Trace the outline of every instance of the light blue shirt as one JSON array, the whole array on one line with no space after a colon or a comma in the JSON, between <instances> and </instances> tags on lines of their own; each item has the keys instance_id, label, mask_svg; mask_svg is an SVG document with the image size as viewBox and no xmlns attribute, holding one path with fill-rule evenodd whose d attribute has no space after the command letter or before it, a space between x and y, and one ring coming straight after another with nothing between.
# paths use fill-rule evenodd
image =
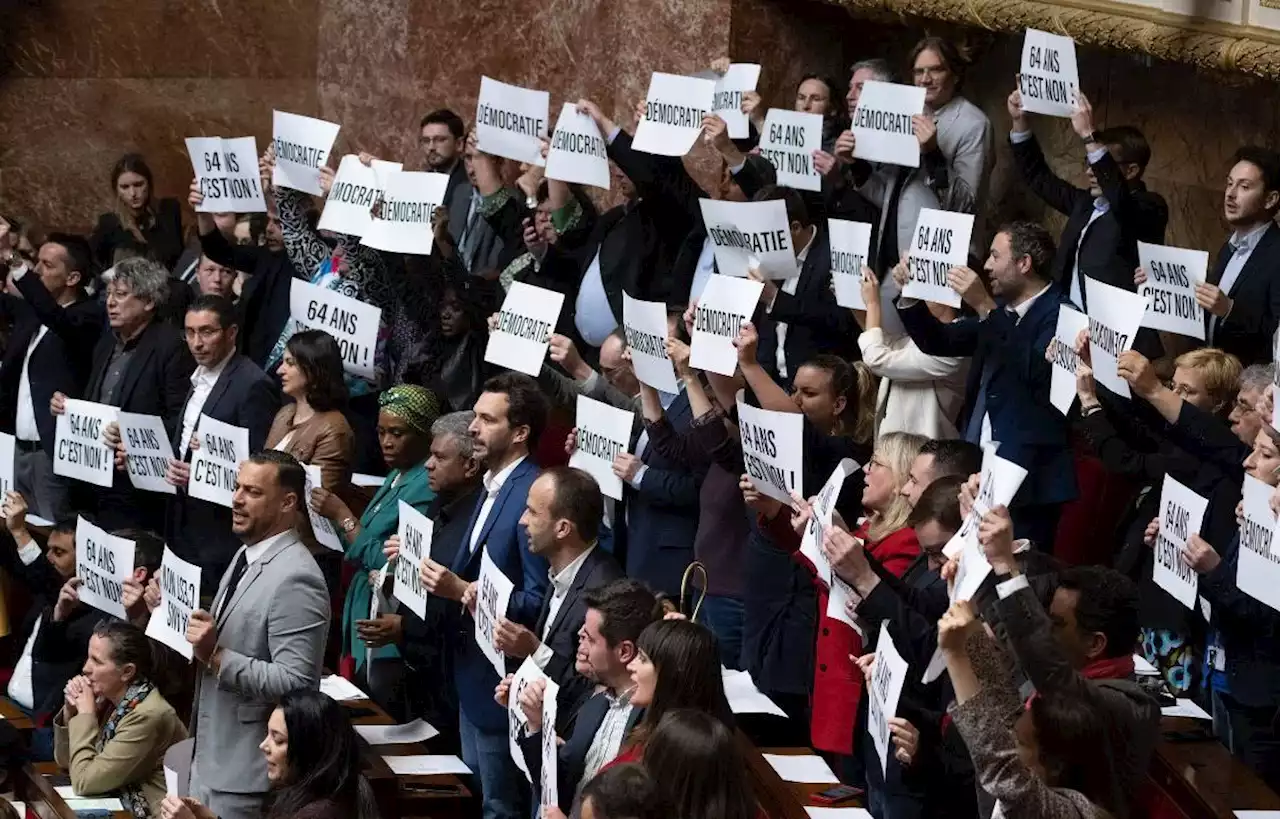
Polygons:
<instances>
[{"instance_id":1,"label":"light blue shirt","mask_svg":"<svg viewBox=\"0 0 1280 819\"><path fill-rule=\"evenodd\" d=\"M707 283L715 271L714 245L708 236L705 240L699 256L689 296L689 304L699 301Z\"/></svg>"},{"instance_id":2,"label":"light blue shirt","mask_svg":"<svg viewBox=\"0 0 1280 819\"><path fill-rule=\"evenodd\" d=\"M586 271L580 285L575 305L575 325L582 339L591 346L598 348L618 326L604 288L600 263L600 254L599 249Z\"/></svg>"}]
</instances>

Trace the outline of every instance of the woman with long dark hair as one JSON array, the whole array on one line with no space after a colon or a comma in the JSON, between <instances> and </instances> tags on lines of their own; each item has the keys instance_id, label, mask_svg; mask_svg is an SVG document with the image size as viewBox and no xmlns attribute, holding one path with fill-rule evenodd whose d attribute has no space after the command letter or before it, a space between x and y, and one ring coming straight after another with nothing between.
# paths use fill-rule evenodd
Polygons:
<instances>
[{"instance_id":1,"label":"woman with long dark hair","mask_svg":"<svg viewBox=\"0 0 1280 819\"><path fill-rule=\"evenodd\" d=\"M292 400L279 410L267 435L267 448L288 452L301 463L321 467L323 487L331 490L348 484L354 448L354 434L343 413L348 403L347 385L344 381L340 348L332 336L320 330L304 330L293 335L286 344L284 357L277 371L281 379L283 393Z\"/></svg>"},{"instance_id":2,"label":"woman with long dark hair","mask_svg":"<svg viewBox=\"0 0 1280 819\"><path fill-rule=\"evenodd\" d=\"M738 745L733 728L705 711L681 708L666 713L657 724L645 748L642 762L663 802L671 807L673 819L752 819L763 815L753 795L746 762Z\"/></svg>"},{"instance_id":3,"label":"woman with long dark hair","mask_svg":"<svg viewBox=\"0 0 1280 819\"><path fill-rule=\"evenodd\" d=\"M120 257L139 255L156 261L171 270L183 252L184 246L180 205L175 198L155 198L153 174L141 154L130 153L120 157L111 170L110 181L114 204L113 209L100 215L90 240L96 262L103 269L112 267Z\"/></svg>"}]
</instances>

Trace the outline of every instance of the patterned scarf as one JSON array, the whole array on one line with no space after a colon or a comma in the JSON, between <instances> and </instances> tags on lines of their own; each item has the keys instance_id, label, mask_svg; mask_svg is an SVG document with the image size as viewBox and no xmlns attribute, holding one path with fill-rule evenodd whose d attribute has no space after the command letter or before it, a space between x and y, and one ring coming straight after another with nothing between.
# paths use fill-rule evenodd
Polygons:
<instances>
[{"instance_id":1,"label":"patterned scarf","mask_svg":"<svg viewBox=\"0 0 1280 819\"><path fill-rule=\"evenodd\" d=\"M95 744L95 753L102 753L106 743L113 739L119 725L155 688L149 680L140 680L131 684L103 727ZM152 814L148 802L143 796L140 784L128 784L120 790L119 797L124 805L136 819L151 819Z\"/></svg>"}]
</instances>

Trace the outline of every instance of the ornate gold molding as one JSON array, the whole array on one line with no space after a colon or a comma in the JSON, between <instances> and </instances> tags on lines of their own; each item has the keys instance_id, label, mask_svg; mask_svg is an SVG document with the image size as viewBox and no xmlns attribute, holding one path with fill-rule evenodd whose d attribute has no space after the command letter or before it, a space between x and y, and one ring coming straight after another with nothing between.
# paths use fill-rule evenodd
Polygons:
<instances>
[{"instance_id":1,"label":"ornate gold molding","mask_svg":"<svg viewBox=\"0 0 1280 819\"><path fill-rule=\"evenodd\" d=\"M1069 36L1081 43L1122 51L1142 53L1164 60L1187 63L1203 69L1243 73L1280 82L1280 31L1196 19L1141 6L1120 3L1077 0L1070 2L1038 2L1034 0L825 0L854 12L934 19L1001 32L1018 33L1030 27Z\"/></svg>"}]
</instances>

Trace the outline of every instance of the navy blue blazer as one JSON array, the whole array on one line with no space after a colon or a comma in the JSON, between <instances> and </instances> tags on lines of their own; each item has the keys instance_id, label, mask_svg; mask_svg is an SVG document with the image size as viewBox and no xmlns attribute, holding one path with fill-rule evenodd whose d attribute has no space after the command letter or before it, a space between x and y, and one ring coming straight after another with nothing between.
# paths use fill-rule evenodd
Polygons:
<instances>
[{"instance_id":1,"label":"navy blue blazer","mask_svg":"<svg viewBox=\"0 0 1280 819\"><path fill-rule=\"evenodd\" d=\"M1233 302L1231 312L1220 322L1212 339L1212 346L1236 355L1244 365L1269 362L1272 358L1272 339L1280 322L1280 286L1277 282L1277 274L1280 270L1280 227L1272 223L1264 232L1228 293ZM1221 248L1208 275L1208 283L1219 284L1234 253L1229 243ZM1213 320L1206 314L1206 328Z\"/></svg>"},{"instance_id":2,"label":"navy blue blazer","mask_svg":"<svg viewBox=\"0 0 1280 819\"><path fill-rule=\"evenodd\" d=\"M1033 304L1020 322L1005 309L996 309L983 321L970 314L944 326L930 314L924 301L899 311L905 328L922 352L931 355L972 357L966 392L966 402L958 428L965 430L975 406L985 367L992 367L986 394L986 411L990 418L993 440L1001 442L999 455L1029 470L1012 507L1066 502L1078 496L1067 418L1049 403L1052 366L1045 360L1045 351L1055 332L1060 305L1067 301L1059 286L1053 284Z\"/></svg>"},{"instance_id":3,"label":"navy blue blazer","mask_svg":"<svg viewBox=\"0 0 1280 819\"><path fill-rule=\"evenodd\" d=\"M470 521L451 568L461 579L470 583L477 580L480 572L482 550L487 549L491 560L513 584L514 588L506 613L507 618L533 629L541 610L549 581L549 565L545 559L530 552L527 533L519 521L525 509L529 490L540 470L530 457L525 457L504 482L482 527L476 549L470 550L471 537L486 496L483 490L479 493ZM492 733L507 732L507 714L493 699L494 691L500 680L488 659L475 642L473 617L468 613L462 620L455 662L455 675L461 708L467 719L481 731Z\"/></svg>"},{"instance_id":4,"label":"navy blue blazer","mask_svg":"<svg viewBox=\"0 0 1280 819\"><path fill-rule=\"evenodd\" d=\"M1280 614L1274 609L1240 590L1236 584L1239 562L1239 532L1221 551L1222 561L1215 570L1200 577L1200 593L1211 604L1211 625L1220 630L1222 647L1226 657L1226 671L1230 696L1243 705L1259 708L1273 708L1280 699L1280 626Z\"/></svg>"},{"instance_id":5,"label":"navy blue blazer","mask_svg":"<svg viewBox=\"0 0 1280 819\"><path fill-rule=\"evenodd\" d=\"M649 444L640 458L647 467L638 490L624 482L625 518L625 544L622 523L615 520L616 553L623 555L626 574L677 600L684 571L694 558L693 550L699 515L698 499L701 479L676 462L665 457ZM682 391L666 410L666 416L678 436L686 433L693 419L687 395Z\"/></svg>"},{"instance_id":6,"label":"navy blue blazer","mask_svg":"<svg viewBox=\"0 0 1280 819\"><path fill-rule=\"evenodd\" d=\"M170 498L166 524L166 539L177 556L202 567L202 586L204 591L214 590L242 542L231 530L231 509L217 504L188 497L183 490ZM245 457L264 448L267 433L281 404L281 397L276 382L246 356L237 354L230 359L214 384L202 407L202 414L225 423L246 428L249 433L250 451ZM189 388L171 440L175 455L183 452L182 423L192 392ZM189 450L184 459L189 462L192 454Z\"/></svg>"},{"instance_id":7,"label":"navy blue blazer","mask_svg":"<svg viewBox=\"0 0 1280 819\"><path fill-rule=\"evenodd\" d=\"M557 786L559 806L566 815L570 815L578 785L585 771L587 755L608 711L610 702L603 689L586 700L574 716L572 725L567 732L559 732L565 743L558 748ZM519 745L531 776L535 782L540 781L542 760L541 755L542 732L520 738ZM627 719L624 736L629 734L643 715L644 708L633 707Z\"/></svg>"}]
</instances>

